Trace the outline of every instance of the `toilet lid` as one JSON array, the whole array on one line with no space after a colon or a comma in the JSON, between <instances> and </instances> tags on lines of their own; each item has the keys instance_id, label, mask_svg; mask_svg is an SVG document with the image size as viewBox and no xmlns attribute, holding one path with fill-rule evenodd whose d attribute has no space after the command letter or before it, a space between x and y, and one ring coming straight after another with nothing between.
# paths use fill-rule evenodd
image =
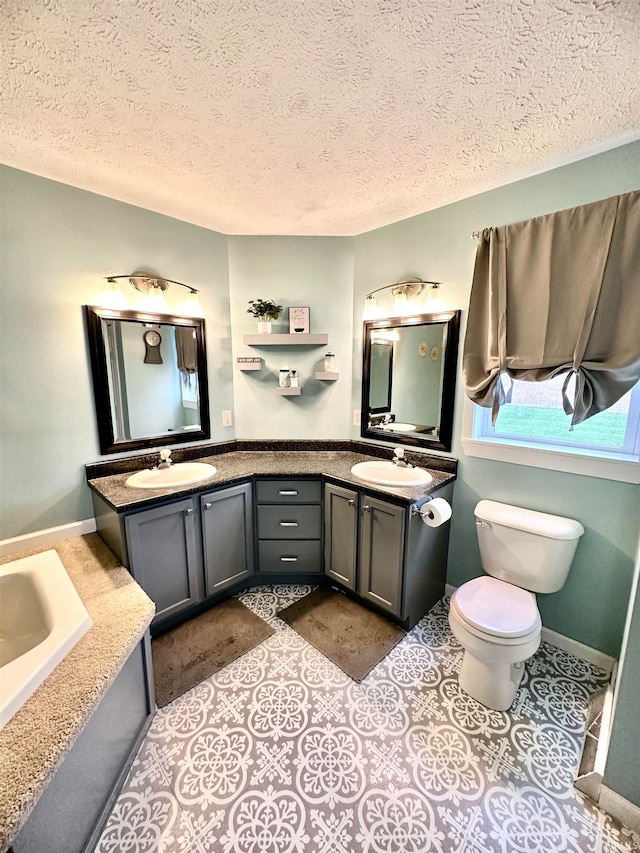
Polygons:
<instances>
[{"instance_id":1,"label":"toilet lid","mask_svg":"<svg viewBox=\"0 0 640 853\"><path fill-rule=\"evenodd\" d=\"M462 618L471 625L489 635L500 637L522 637L540 627L540 617L533 594L513 585L492 577L483 576L470 581L458 588L454 594L452 604Z\"/></svg>"}]
</instances>

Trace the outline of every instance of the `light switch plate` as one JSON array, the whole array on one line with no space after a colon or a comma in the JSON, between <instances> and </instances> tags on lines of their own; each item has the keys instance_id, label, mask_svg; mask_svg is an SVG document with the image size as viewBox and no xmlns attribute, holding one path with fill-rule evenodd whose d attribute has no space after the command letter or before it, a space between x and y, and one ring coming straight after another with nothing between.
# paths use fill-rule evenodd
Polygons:
<instances>
[{"instance_id":1,"label":"light switch plate","mask_svg":"<svg viewBox=\"0 0 640 853\"><path fill-rule=\"evenodd\" d=\"M361 411L359 410L354 410L353 413L353 425L356 426L360 426L361 424Z\"/></svg>"},{"instance_id":2,"label":"light switch plate","mask_svg":"<svg viewBox=\"0 0 640 853\"><path fill-rule=\"evenodd\" d=\"M223 427L231 427L233 422L232 417L232 411L222 411L222 423Z\"/></svg>"}]
</instances>

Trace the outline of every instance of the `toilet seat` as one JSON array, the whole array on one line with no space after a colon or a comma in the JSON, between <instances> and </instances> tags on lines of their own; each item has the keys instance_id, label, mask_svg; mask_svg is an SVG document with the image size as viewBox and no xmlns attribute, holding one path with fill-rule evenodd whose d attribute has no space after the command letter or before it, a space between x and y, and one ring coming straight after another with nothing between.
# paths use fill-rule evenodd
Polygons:
<instances>
[{"instance_id":1,"label":"toilet seat","mask_svg":"<svg viewBox=\"0 0 640 853\"><path fill-rule=\"evenodd\" d=\"M513 640L518 643L541 630L541 620L534 595L526 590L492 577L482 576L466 583L456 590L451 600L451 607L465 627L476 636L492 638L503 642Z\"/></svg>"}]
</instances>

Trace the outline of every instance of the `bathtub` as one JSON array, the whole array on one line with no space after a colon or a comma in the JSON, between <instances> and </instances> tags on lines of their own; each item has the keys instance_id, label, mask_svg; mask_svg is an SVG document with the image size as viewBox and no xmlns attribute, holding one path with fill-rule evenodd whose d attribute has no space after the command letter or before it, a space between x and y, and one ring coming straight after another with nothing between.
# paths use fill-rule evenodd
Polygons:
<instances>
[{"instance_id":1,"label":"bathtub","mask_svg":"<svg viewBox=\"0 0 640 853\"><path fill-rule=\"evenodd\" d=\"M4 726L93 624L56 551L50 550L39 554L15 560L0 566L0 729Z\"/></svg>"}]
</instances>

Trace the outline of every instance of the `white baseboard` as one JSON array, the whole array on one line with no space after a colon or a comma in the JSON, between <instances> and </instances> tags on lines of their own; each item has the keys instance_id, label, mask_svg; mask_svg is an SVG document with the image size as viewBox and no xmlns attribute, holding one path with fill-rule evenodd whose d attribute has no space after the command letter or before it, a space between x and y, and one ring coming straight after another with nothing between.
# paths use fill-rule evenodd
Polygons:
<instances>
[{"instance_id":1,"label":"white baseboard","mask_svg":"<svg viewBox=\"0 0 640 853\"><path fill-rule=\"evenodd\" d=\"M602 652L573 639L565 636L543 626L541 634L542 640L563 650L604 670L610 674L613 670L616 663L616 659ZM451 596L456 589L454 585L446 584L445 589L446 595Z\"/></svg>"},{"instance_id":2,"label":"white baseboard","mask_svg":"<svg viewBox=\"0 0 640 853\"><path fill-rule=\"evenodd\" d=\"M620 822L634 833L640 834L640 807L632 803L604 785L601 786L598 806Z\"/></svg>"},{"instance_id":3,"label":"white baseboard","mask_svg":"<svg viewBox=\"0 0 640 853\"><path fill-rule=\"evenodd\" d=\"M9 556L33 549L53 545L60 541L96 531L96 523L94 517L86 520L71 523L0 541L0 557Z\"/></svg>"}]
</instances>

